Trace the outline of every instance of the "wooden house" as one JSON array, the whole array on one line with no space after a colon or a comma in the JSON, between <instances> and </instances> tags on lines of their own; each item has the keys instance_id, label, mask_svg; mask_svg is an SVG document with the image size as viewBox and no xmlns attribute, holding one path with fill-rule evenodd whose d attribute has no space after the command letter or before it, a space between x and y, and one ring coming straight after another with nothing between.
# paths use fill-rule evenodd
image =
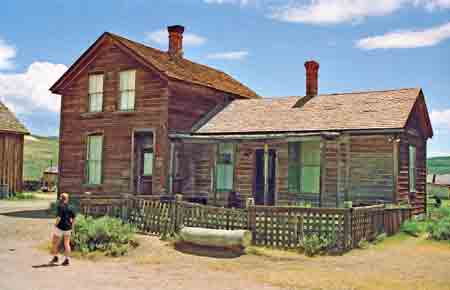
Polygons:
<instances>
[{"instance_id":1,"label":"wooden house","mask_svg":"<svg viewBox=\"0 0 450 290\"><path fill-rule=\"evenodd\" d=\"M11 193L22 192L23 172L23 155L24 135L28 135L29 133L25 127L4 104L0 101L0 183L1 189Z\"/></svg>"},{"instance_id":2,"label":"wooden house","mask_svg":"<svg viewBox=\"0 0 450 290\"><path fill-rule=\"evenodd\" d=\"M425 210L426 196L426 142L433 134L423 92L420 88L321 95L318 94L318 62L306 61L306 96L263 98L225 73L190 61L183 57L182 44L183 26L170 26L169 31L169 48L166 53L110 33L103 34L70 68L51 88L52 92L62 95L60 138L60 190L78 194L89 192L93 195L110 196L181 193L187 198L223 206L229 205L231 197L242 200L252 196L257 204L274 205L308 203L315 206L330 207L342 206L346 200L359 204L410 202L418 214Z\"/></svg>"}]
</instances>

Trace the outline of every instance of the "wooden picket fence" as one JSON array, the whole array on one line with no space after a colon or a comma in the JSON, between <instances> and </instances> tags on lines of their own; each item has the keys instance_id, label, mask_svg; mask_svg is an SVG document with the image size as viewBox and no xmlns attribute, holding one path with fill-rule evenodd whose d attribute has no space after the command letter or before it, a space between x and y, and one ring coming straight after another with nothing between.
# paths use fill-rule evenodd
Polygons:
<instances>
[{"instance_id":1,"label":"wooden picket fence","mask_svg":"<svg viewBox=\"0 0 450 290\"><path fill-rule=\"evenodd\" d=\"M323 238L335 238L339 249L343 251L356 247L362 239L370 241L376 238L379 234L384 233L391 235L399 231L402 223L412 217L412 210L408 208L387 208L383 205L353 208L310 208L279 206L251 206L245 209L225 208L203 205L170 199L164 200L158 197L150 198L133 198L112 200L86 199L80 200L80 209L83 214L98 216L107 215L117 217L136 226L141 233L162 235L177 232L182 226L201 227L205 228L233 230L238 229L247 229L252 232L253 244L257 245L288 249L298 248L301 242L305 236L316 235Z\"/></svg>"}]
</instances>

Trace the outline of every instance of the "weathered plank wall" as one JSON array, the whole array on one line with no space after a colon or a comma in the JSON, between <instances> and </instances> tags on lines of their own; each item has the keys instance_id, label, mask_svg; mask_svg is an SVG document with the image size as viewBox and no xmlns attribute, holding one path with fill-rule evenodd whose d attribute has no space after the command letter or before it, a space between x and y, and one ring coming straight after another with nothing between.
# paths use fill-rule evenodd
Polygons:
<instances>
[{"instance_id":1,"label":"weathered plank wall","mask_svg":"<svg viewBox=\"0 0 450 290\"><path fill-rule=\"evenodd\" d=\"M214 153L215 145L211 144L178 143L176 149L180 162L177 163L178 168L174 171L178 173L175 178L181 181L181 193L189 197L207 197L211 201L214 197L212 189L212 177L214 169L212 161L214 157Z\"/></svg>"},{"instance_id":2,"label":"weathered plank wall","mask_svg":"<svg viewBox=\"0 0 450 290\"><path fill-rule=\"evenodd\" d=\"M394 173L393 144L387 136L351 136L350 147L350 184L348 196L351 201L358 202L374 202L378 200L390 202L394 200Z\"/></svg>"},{"instance_id":3,"label":"weathered plank wall","mask_svg":"<svg viewBox=\"0 0 450 290\"><path fill-rule=\"evenodd\" d=\"M415 136L411 136L404 134L401 138L399 146L399 164L398 187L398 201L410 202L414 209L414 214L424 213L426 209L426 147L426 143L422 138ZM409 145L412 144L416 146L416 193L410 193L409 188Z\"/></svg>"},{"instance_id":4,"label":"weathered plank wall","mask_svg":"<svg viewBox=\"0 0 450 290\"><path fill-rule=\"evenodd\" d=\"M189 131L196 122L197 122L209 112L214 109L217 105L225 103L227 94L232 99L237 97L213 89L185 82L170 80L169 83L169 120L169 131L178 132Z\"/></svg>"},{"instance_id":5,"label":"weathered plank wall","mask_svg":"<svg viewBox=\"0 0 450 290\"><path fill-rule=\"evenodd\" d=\"M60 191L78 194L88 191L93 193L106 194L112 194L129 193L131 187L132 137L134 129L152 129L156 131L155 165L153 179L153 192L161 192L165 190L166 180L165 164L168 159L166 148L168 143L167 133L168 121L167 112L168 96L167 81L157 73L147 69L127 55L116 46L110 43L103 47L97 55L64 92L61 109L60 144ZM104 137L103 172L103 185L92 187L84 186L85 180L86 139L90 133L101 133ZM119 71L127 69L136 69L136 96L135 111L126 113L117 111L119 99ZM103 113L87 113L88 107L88 73L104 73Z\"/></svg>"},{"instance_id":6,"label":"weathered plank wall","mask_svg":"<svg viewBox=\"0 0 450 290\"><path fill-rule=\"evenodd\" d=\"M23 153L24 135L20 134L2 133L0 131L0 184L8 184L8 192L22 192L23 167Z\"/></svg>"}]
</instances>

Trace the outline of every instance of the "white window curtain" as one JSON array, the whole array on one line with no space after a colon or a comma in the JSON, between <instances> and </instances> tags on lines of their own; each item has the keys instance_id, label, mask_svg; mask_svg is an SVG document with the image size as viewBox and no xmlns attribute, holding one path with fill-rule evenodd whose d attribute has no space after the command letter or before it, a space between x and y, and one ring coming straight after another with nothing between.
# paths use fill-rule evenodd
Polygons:
<instances>
[{"instance_id":1,"label":"white window curtain","mask_svg":"<svg viewBox=\"0 0 450 290\"><path fill-rule=\"evenodd\" d=\"M120 110L133 110L135 106L135 89L136 75L136 71L134 70L126 70L128 71L124 71L120 72Z\"/></svg>"},{"instance_id":2,"label":"white window curtain","mask_svg":"<svg viewBox=\"0 0 450 290\"><path fill-rule=\"evenodd\" d=\"M89 112L98 112L102 111L103 101L103 74L92 74L94 75L89 75Z\"/></svg>"},{"instance_id":3,"label":"white window curtain","mask_svg":"<svg viewBox=\"0 0 450 290\"><path fill-rule=\"evenodd\" d=\"M217 165L216 172L216 186L218 190L233 190L234 162L234 145L231 143L223 143L219 144Z\"/></svg>"},{"instance_id":4,"label":"white window curtain","mask_svg":"<svg viewBox=\"0 0 450 290\"><path fill-rule=\"evenodd\" d=\"M153 170L153 152L146 152L144 153L143 168L143 175L148 176L152 176Z\"/></svg>"},{"instance_id":5,"label":"white window curtain","mask_svg":"<svg viewBox=\"0 0 450 290\"><path fill-rule=\"evenodd\" d=\"M297 142L289 143L289 157L288 180L288 186L289 192L296 193L313 193L317 194L320 193L321 162L321 156L320 141L305 141L301 142Z\"/></svg>"},{"instance_id":6,"label":"white window curtain","mask_svg":"<svg viewBox=\"0 0 450 290\"><path fill-rule=\"evenodd\" d=\"M87 168L87 184L101 184L102 166L102 160L103 140L103 136L99 135L93 135L88 137Z\"/></svg>"}]
</instances>

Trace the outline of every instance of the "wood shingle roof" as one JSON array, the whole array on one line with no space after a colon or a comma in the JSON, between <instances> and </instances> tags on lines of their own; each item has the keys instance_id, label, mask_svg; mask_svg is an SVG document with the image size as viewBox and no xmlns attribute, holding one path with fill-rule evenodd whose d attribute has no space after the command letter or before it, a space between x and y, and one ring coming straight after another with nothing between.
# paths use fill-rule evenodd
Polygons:
<instances>
[{"instance_id":1,"label":"wood shingle roof","mask_svg":"<svg viewBox=\"0 0 450 290\"><path fill-rule=\"evenodd\" d=\"M29 132L26 128L16 117L0 100L0 131L23 134L29 134Z\"/></svg>"},{"instance_id":2,"label":"wood shingle roof","mask_svg":"<svg viewBox=\"0 0 450 290\"><path fill-rule=\"evenodd\" d=\"M208 87L245 98L259 98L259 96L252 90L227 74L223 72L205 65L199 64L182 57L171 57L168 52L159 50L114 34L113 33L105 32L66 72L50 89L53 93L59 93L60 88L72 80L71 75L74 74L85 58L94 53L95 49L100 46L101 42L109 40L119 44L127 49L130 53L161 73L170 78Z\"/></svg>"},{"instance_id":3,"label":"wood shingle roof","mask_svg":"<svg viewBox=\"0 0 450 290\"><path fill-rule=\"evenodd\" d=\"M420 88L403 89L384 91L373 91L350 93L317 95L298 107L296 105L303 97L266 98L250 100L235 100L192 133L199 134L220 134L274 132L304 132L338 130L396 129L404 128L411 112L421 92Z\"/></svg>"}]
</instances>

